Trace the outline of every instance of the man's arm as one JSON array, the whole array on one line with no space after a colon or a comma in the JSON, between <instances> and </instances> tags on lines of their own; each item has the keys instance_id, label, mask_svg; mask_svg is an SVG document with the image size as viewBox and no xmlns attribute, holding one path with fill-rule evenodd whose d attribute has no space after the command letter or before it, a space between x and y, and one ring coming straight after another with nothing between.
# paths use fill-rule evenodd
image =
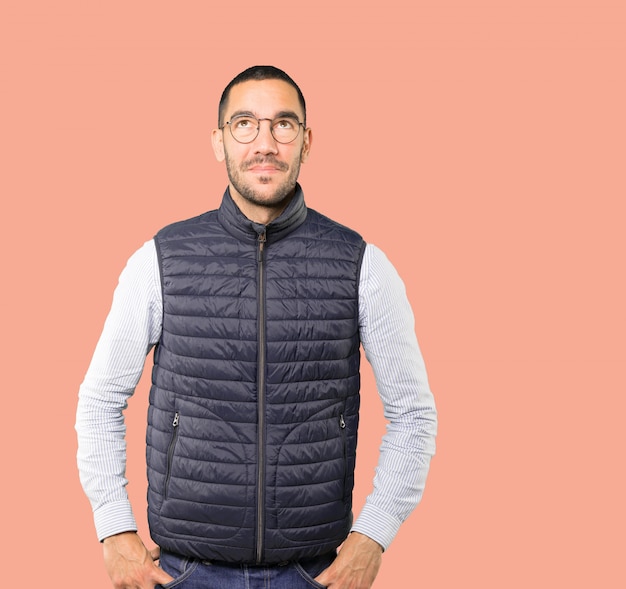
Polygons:
<instances>
[{"instance_id":1,"label":"man's arm","mask_svg":"<svg viewBox=\"0 0 626 589\"><path fill-rule=\"evenodd\" d=\"M430 390L424 363L415 333L413 313L402 280L384 254L376 247L368 244L362 270L359 305L361 337L366 357L372 366L379 394L383 403L385 417L389 422L380 450L380 455L374 480L374 488L353 528L375 540L385 549L390 545L400 526L421 500L431 459L435 451L435 439L437 428L437 415L433 396Z\"/></svg>"},{"instance_id":2,"label":"man's arm","mask_svg":"<svg viewBox=\"0 0 626 589\"><path fill-rule=\"evenodd\" d=\"M395 269L381 251L369 244L365 252L359 289L360 334L365 354L373 369L379 394L383 403L385 416L389 423L382 443L372 492L333 564L315 579L331 589L370 589L378 570L383 550L388 548L402 523L418 504L422 496L431 458L434 453L437 417L433 396L430 390L423 360L414 330L414 317L402 282Z\"/></svg>"},{"instance_id":3,"label":"man's arm","mask_svg":"<svg viewBox=\"0 0 626 589\"><path fill-rule=\"evenodd\" d=\"M98 538L103 541L106 565L109 572L120 567L125 560L119 556L121 548L127 548L129 562L135 562L141 552L146 550L135 532L137 528L126 490L126 449L123 411L141 376L147 353L160 337L161 325L161 295L154 243L149 241L133 255L122 273L113 298L113 303L87 373L80 388L76 424L78 439L78 465L82 485L92 505ZM118 572L114 577L119 580L124 576Z\"/></svg>"}]
</instances>

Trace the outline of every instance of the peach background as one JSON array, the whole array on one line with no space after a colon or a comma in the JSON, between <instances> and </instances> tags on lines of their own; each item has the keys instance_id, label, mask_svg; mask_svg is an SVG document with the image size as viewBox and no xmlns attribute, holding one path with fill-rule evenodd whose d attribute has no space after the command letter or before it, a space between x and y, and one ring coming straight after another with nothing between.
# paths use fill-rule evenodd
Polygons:
<instances>
[{"instance_id":1,"label":"peach background","mask_svg":"<svg viewBox=\"0 0 626 589\"><path fill-rule=\"evenodd\" d=\"M315 135L312 156L301 178L310 205L355 228L386 251L406 281L440 414L440 436L424 500L386 555L376 588L624 587L626 350L625 279L626 19L623 1L574 0L324 2L124 2L3 0L0 4L2 275L3 452L1 577L3 586L109 588L87 503L77 480L73 426L76 395L107 312L117 277L129 254L164 224L216 207L226 182L225 171L213 160L209 139L221 90L234 74L254 63L272 63L289 71L304 90ZM369 489L383 422L370 374L366 371L356 503L361 505ZM145 378L128 410L131 493L145 538L143 440L147 385Z\"/></svg>"}]
</instances>

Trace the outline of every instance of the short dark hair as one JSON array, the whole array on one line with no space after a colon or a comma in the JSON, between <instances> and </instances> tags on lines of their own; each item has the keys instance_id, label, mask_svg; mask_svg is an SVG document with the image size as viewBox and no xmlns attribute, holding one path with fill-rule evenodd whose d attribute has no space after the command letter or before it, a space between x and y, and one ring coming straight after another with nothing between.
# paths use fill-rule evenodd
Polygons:
<instances>
[{"instance_id":1,"label":"short dark hair","mask_svg":"<svg viewBox=\"0 0 626 589\"><path fill-rule=\"evenodd\" d=\"M306 127L306 105L304 97L300 89L293 79L288 74L282 70L273 66L253 66L245 70L236 76L226 87L223 92L219 103L218 116L218 124L220 128L223 126L223 120L231 89L238 84L253 80L255 81L270 80L281 80L289 84L296 90L300 104L304 114L304 124Z\"/></svg>"}]
</instances>

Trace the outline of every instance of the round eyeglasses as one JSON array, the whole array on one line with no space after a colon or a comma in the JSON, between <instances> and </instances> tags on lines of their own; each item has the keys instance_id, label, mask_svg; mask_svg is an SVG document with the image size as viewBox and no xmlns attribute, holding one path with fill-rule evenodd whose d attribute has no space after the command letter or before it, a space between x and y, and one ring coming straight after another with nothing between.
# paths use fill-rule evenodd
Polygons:
<instances>
[{"instance_id":1,"label":"round eyeglasses","mask_svg":"<svg viewBox=\"0 0 626 589\"><path fill-rule=\"evenodd\" d=\"M232 136L237 142L245 144L250 143L255 140L259 133L261 121L269 121L271 134L278 143L285 144L290 143L296 139L299 134L301 126L303 129L305 125L296 118L288 116L278 117L274 119L264 118L259 119L250 115L239 115L234 117L220 128L221 129L228 125Z\"/></svg>"}]
</instances>

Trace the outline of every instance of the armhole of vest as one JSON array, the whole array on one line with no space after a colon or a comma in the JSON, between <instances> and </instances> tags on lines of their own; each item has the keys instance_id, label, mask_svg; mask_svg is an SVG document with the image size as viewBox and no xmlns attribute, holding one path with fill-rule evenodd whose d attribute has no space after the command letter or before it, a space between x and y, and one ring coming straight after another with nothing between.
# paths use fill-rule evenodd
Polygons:
<instances>
[{"instance_id":1,"label":"armhole of vest","mask_svg":"<svg viewBox=\"0 0 626 589\"><path fill-rule=\"evenodd\" d=\"M161 307L162 314L161 319L163 325L164 316L165 312L165 296L164 287L163 264L162 253L159 239L158 234L153 237L155 245L155 249L157 257L157 261L159 269L159 276L161 292L161 298L162 302Z\"/></svg>"},{"instance_id":2,"label":"armhole of vest","mask_svg":"<svg viewBox=\"0 0 626 589\"><path fill-rule=\"evenodd\" d=\"M360 288L359 288L361 277L361 273L362 267L365 251L367 244L363 239L361 239L360 248L359 254L357 262L356 287L356 297L358 302L360 298Z\"/></svg>"}]
</instances>

